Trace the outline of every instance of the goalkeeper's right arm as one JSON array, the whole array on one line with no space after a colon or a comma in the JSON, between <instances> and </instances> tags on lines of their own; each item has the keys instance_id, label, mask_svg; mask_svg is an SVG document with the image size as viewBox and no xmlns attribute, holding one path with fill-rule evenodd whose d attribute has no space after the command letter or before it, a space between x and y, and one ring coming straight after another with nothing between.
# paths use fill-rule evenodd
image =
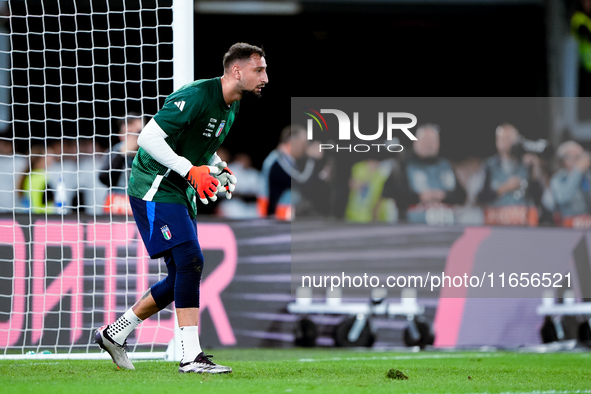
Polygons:
<instances>
[{"instance_id":1,"label":"goalkeeper's right arm","mask_svg":"<svg viewBox=\"0 0 591 394\"><path fill-rule=\"evenodd\" d=\"M176 154L166 142L165 140L168 136L157 123L154 119L151 119L141 132L138 138L138 145L144 149L151 156L158 162L185 177L193 165L189 160Z\"/></svg>"}]
</instances>

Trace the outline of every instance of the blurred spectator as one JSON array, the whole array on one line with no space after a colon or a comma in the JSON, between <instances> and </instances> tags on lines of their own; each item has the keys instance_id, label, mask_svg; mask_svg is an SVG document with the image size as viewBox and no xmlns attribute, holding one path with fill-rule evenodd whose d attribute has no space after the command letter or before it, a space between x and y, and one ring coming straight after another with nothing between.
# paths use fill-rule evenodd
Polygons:
<instances>
[{"instance_id":1,"label":"blurred spectator","mask_svg":"<svg viewBox=\"0 0 591 394\"><path fill-rule=\"evenodd\" d=\"M482 190L485 178L485 170L483 165L483 161L479 158L471 156L456 165L455 170L457 180L466 191L467 196L465 204L455 210L455 216L457 224L474 225L479 225L484 223L484 214L482 208L478 205L477 198L480 191Z\"/></svg>"},{"instance_id":2,"label":"blurred spectator","mask_svg":"<svg viewBox=\"0 0 591 394\"><path fill-rule=\"evenodd\" d=\"M437 125L427 124L418 128L416 134L417 140L413 144L414 154L404 161L400 173L396 176L392 177L387 186L385 196L393 196L402 215L406 210L406 218L409 222L435 224L451 224L455 221L454 217L453 206L463 204L466 199L466 192L457 180L452 166L448 160L439 156L440 144L440 133Z\"/></svg>"},{"instance_id":3,"label":"blurred spectator","mask_svg":"<svg viewBox=\"0 0 591 394\"><path fill-rule=\"evenodd\" d=\"M17 188L22 207L29 209L34 213L56 213L57 211L54 202L54 193L48 186L47 169L55 159L54 154L48 154L51 150L46 151L44 146L34 145L31 149L29 159L29 165L19 180Z\"/></svg>"},{"instance_id":4,"label":"blurred spectator","mask_svg":"<svg viewBox=\"0 0 591 394\"><path fill-rule=\"evenodd\" d=\"M396 164L393 159L380 161L375 159L368 159L354 164L351 170L351 178L349 182L349 197L345 215L346 220L352 222L360 222L365 223L376 221L392 223L397 221L397 212L393 199L382 197L383 188L385 183Z\"/></svg>"},{"instance_id":5,"label":"blurred spectator","mask_svg":"<svg viewBox=\"0 0 591 394\"><path fill-rule=\"evenodd\" d=\"M573 141L566 141L560 145L557 151L557 156L560 162L561 167L553 176L550 183L552 194L559 220L563 226L568 227L587 228L591 227L591 155L583 149L581 145Z\"/></svg>"},{"instance_id":6,"label":"blurred spectator","mask_svg":"<svg viewBox=\"0 0 591 394\"><path fill-rule=\"evenodd\" d=\"M118 137L120 142L115 145L104 162L100 172L99 179L102 183L111 189L104 204L104 211L116 214L132 214L127 195L127 186L131 171L133 160L139 148L137 141L140 133L144 126L144 121L142 115L135 113L130 113L123 119L119 120L119 132Z\"/></svg>"},{"instance_id":7,"label":"blurred spectator","mask_svg":"<svg viewBox=\"0 0 591 394\"><path fill-rule=\"evenodd\" d=\"M27 164L27 160L24 156L18 155L15 153L13 140L1 135L0 142L0 212L13 212L18 206L15 192L17 181L22 173L26 170Z\"/></svg>"},{"instance_id":8,"label":"blurred spectator","mask_svg":"<svg viewBox=\"0 0 591 394\"><path fill-rule=\"evenodd\" d=\"M591 0L579 0L577 8L571 19L571 31L579 45L579 91L578 93L579 97L584 97L591 96Z\"/></svg>"},{"instance_id":9,"label":"blurred spectator","mask_svg":"<svg viewBox=\"0 0 591 394\"><path fill-rule=\"evenodd\" d=\"M519 148L519 133L513 125L506 123L497 127L495 133L497 154L486 161L485 166L485 179L483 188L478 195L478 202L486 205L485 212L485 223L493 225L537 225L539 216L535 205L541 198L543 190L543 174L541 169L539 157L531 153L523 153Z\"/></svg>"},{"instance_id":10,"label":"blurred spectator","mask_svg":"<svg viewBox=\"0 0 591 394\"><path fill-rule=\"evenodd\" d=\"M104 214L103 204L109 193L109 188L100 182L99 177L101 168L108 155L100 145L92 138L78 138L78 150L79 154L78 159L78 201L80 210L86 214L97 215Z\"/></svg>"},{"instance_id":11,"label":"blurred spectator","mask_svg":"<svg viewBox=\"0 0 591 394\"><path fill-rule=\"evenodd\" d=\"M256 198L260 216L273 216L282 220L291 220L293 215L292 208L298 209L298 214L308 213L315 210L314 204L323 208L328 194L326 190L323 190L319 181L320 167L317 162L324 156L319 151L318 143L308 141L305 128L299 125L289 125L282 129L279 146L270 153L264 161L261 176L262 184L259 189L262 193Z\"/></svg>"},{"instance_id":12,"label":"blurred spectator","mask_svg":"<svg viewBox=\"0 0 591 394\"><path fill-rule=\"evenodd\" d=\"M54 195L62 213L67 213L78 207L78 191L79 187L78 178L78 156L77 139L71 138L64 138L62 139L49 139L45 141L48 147L47 153L52 159L47 168L47 176L48 188L55 193L60 190L58 203L58 195Z\"/></svg>"},{"instance_id":13,"label":"blurred spectator","mask_svg":"<svg viewBox=\"0 0 591 394\"><path fill-rule=\"evenodd\" d=\"M292 204L297 210L299 216L326 216L330 214L331 190L330 185L334 164L333 157L327 157L320 149L320 141L306 141L304 153L294 157L296 171L292 173L292 190L296 191L298 198L296 202ZM304 169L312 167L310 176L297 169Z\"/></svg>"},{"instance_id":14,"label":"blurred spectator","mask_svg":"<svg viewBox=\"0 0 591 394\"><path fill-rule=\"evenodd\" d=\"M223 216L235 219L242 219L255 218L259 217L257 207L257 194L259 186L260 174L256 169L252 167L252 161L249 155L245 153L239 153L235 155L233 160L229 162L228 167L232 170L238 181L231 200L221 199L218 198L219 204L219 213Z\"/></svg>"},{"instance_id":15,"label":"blurred spectator","mask_svg":"<svg viewBox=\"0 0 591 394\"><path fill-rule=\"evenodd\" d=\"M216 152L216 153L221 160L227 162L225 163L230 163L233 159L232 160L232 155L228 149L223 146L220 146Z\"/></svg>"},{"instance_id":16,"label":"blurred spectator","mask_svg":"<svg viewBox=\"0 0 591 394\"><path fill-rule=\"evenodd\" d=\"M100 145L95 143L93 137L79 137L77 138L66 138L58 140L46 140L52 159L51 163L47 170L47 177L49 188L54 192L63 189L64 206L62 210L65 213L71 213L104 214L102 207L108 193L108 188L100 183L98 178L99 170L104 158L103 150Z\"/></svg>"}]
</instances>

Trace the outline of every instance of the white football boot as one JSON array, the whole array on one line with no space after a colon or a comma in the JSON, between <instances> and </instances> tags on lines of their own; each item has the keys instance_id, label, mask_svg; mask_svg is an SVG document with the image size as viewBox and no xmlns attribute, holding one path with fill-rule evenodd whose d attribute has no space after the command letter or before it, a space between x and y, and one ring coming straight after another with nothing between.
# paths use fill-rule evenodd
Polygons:
<instances>
[{"instance_id":1,"label":"white football boot","mask_svg":"<svg viewBox=\"0 0 591 394\"><path fill-rule=\"evenodd\" d=\"M104 350L109 353L114 363L119 367L123 369L135 370L135 368L129 359L127 355L127 341L122 345L117 344L112 338L108 335L107 330L108 325L105 325L96 330L95 335L95 342Z\"/></svg>"},{"instance_id":2,"label":"white football boot","mask_svg":"<svg viewBox=\"0 0 591 394\"><path fill-rule=\"evenodd\" d=\"M179 373L206 373L213 374L230 373L232 372L232 368L225 366L220 365L213 363L210 359L211 355L207 355L202 352L192 362L182 363L179 366Z\"/></svg>"}]
</instances>

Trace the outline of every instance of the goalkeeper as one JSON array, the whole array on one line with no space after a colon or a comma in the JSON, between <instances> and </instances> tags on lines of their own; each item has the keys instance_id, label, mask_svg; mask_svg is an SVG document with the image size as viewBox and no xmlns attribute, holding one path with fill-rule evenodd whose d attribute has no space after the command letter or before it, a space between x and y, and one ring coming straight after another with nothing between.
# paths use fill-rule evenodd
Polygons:
<instances>
[{"instance_id":1,"label":"goalkeeper","mask_svg":"<svg viewBox=\"0 0 591 394\"><path fill-rule=\"evenodd\" d=\"M237 115L241 99L247 96L260 97L262 88L268 83L265 55L261 48L244 43L237 43L230 48L223 58L224 74L220 77L192 82L168 96L162 108L144 128L138 140L140 148L133 162L128 190L134 218L147 250L151 258L164 257L169 276L149 288L137 303L112 324L99 328L95 334L95 341L108 352L120 368L135 369L126 354L126 339L137 325L175 301L183 353L178 372L213 373L227 373L232 371L230 367L215 364L201 349L198 333L200 284L204 260L197 236L196 221L196 196L205 204L216 200L218 191L224 191L229 199L237 179L215 153L226 137Z\"/></svg>"}]
</instances>

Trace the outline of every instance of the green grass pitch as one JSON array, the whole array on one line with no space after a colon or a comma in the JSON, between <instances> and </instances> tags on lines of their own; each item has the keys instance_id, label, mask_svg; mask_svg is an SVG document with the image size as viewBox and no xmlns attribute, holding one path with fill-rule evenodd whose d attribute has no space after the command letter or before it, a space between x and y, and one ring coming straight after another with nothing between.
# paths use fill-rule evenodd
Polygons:
<instances>
[{"instance_id":1,"label":"green grass pitch","mask_svg":"<svg viewBox=\"0 0 591 394\"><path fill-rule=\"evenodd\" d=\"M233 394L252 393L522 393L540 394L591 393L591 352L582 352L537 354L506 352L430 352L408 353L359 350L314 349L226 349L213 352L215 361L233 368L233 374L212 376L193 374L177 374L178 363L161 361L135 361L136 371L120 371L109 361L5 360L0 360L0 393L13 393L114 394L118 393L133 394L229 393ZM400 381L386 376L390 369L400 370L409 379Z\"/></svg>"}]
</instances>

